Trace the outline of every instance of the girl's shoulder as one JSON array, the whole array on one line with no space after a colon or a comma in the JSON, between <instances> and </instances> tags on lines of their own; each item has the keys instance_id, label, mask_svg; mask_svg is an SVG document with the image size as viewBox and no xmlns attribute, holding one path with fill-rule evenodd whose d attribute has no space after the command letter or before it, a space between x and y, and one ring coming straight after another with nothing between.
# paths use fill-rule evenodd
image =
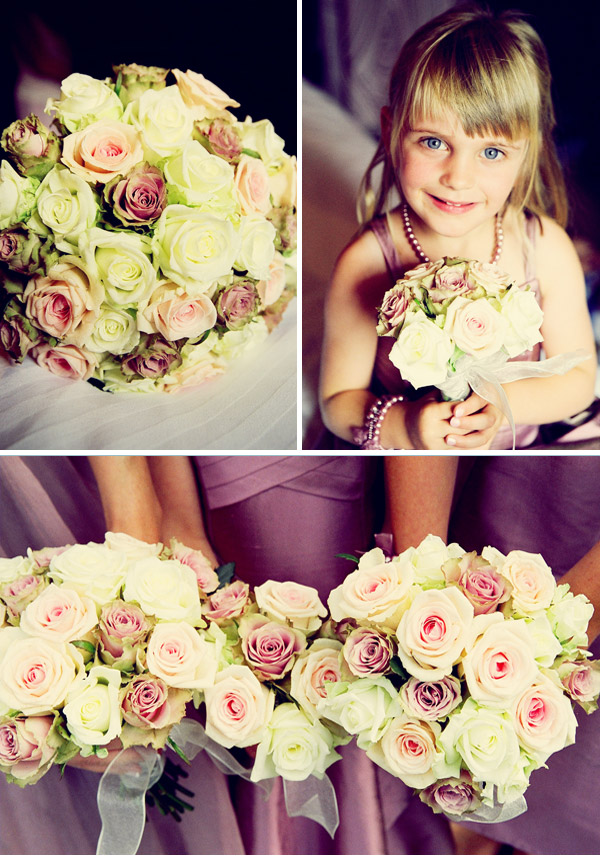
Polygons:
<instances>
[{"instance_id":1,"label":"girl's shoulder","mask_svg":"<svg viewBox=\"0 0 600 860\"><path fill-rule=\"evenodd\" d=\"M547 216L536 216L534 220L534 234L535 270L540 283L542 294L547 295L551 291L560 290L568 284L572 284L576 280L583 280L582 266L576 249L567 231L553 219Z\"/></svg>"},{"instance_id":2,"label":"girl's shoulder","mask_svg":"<svg viewBox=\"0 0 600 860\"><path fill-rule=\"evenodd\" d=\"M343 249L337 259L334 270L334 281L341 278L356 282L360 281L366 278L383 277L388 277L385 249L380 238L381 232L373 229L373 222L365 223Z\"/></svg>"}]
</instances>

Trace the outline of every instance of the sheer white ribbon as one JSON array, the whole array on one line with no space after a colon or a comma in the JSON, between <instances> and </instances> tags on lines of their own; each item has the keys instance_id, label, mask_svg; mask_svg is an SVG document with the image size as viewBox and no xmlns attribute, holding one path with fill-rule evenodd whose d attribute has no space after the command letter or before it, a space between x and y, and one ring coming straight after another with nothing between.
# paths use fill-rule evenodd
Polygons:
<instances>
[{"instance_id":1,"label":"sheer white ribbon","mask_svg":"<svg viewBox=\"0 0 600 860\"><path fill-rule=\"evenodd\" d=\"M503 803L499 803L497 799L497 789L494 788L493 806L489 806L483 805L474 811L463 815L455 815L447 814L447 817L454 821L459 822L470 821L484 823L499 823L513 819L527 811L527 803L523 795L510 802Z\"/></svg>"},{"instance_id":2,"label":"sheer white ribbon","mask_svg":"<svg viewBox=\"0 0 600 860\"><path fill-rule=\"evenodd\" d=\"M145 827L145 793L161 776L164 765L161 755L151 748L133 747L119 753L104 772L98 790L98 807L102 821L102 827L96 854L136 854ZM334 787L326 774L322 779L311 777L301 782L283 781L287 813L291 817L304 816L320 824L333 837L339 823L338 807ZM223 773L250 780L251 769L245 767L227 750L208 737L202 725L194 720L185 718L171 730L170 737L190 762L203 749ZM270 779L257 783L269 793L274 781Z\"/></svg>"},{"instance_id":3,"label":"sheer white ribbon","mask_svg":"<svg viewBox=\"0 0 600 860\"><path fill-rule=\"evenodd\" d=\"M465 355L461 356L456 363L456 371L442 384L438 386L446 400L463 400L473 391L500 409L507 419L511 428L513 440L513 450L515 446L515 423L510 406L502 385L525 378L542 377L565 374L581 363L589 357L583 349L539 361L509 361L500 352L485 359L475 359L471 356Z\"/></svg>"}]
</instances>

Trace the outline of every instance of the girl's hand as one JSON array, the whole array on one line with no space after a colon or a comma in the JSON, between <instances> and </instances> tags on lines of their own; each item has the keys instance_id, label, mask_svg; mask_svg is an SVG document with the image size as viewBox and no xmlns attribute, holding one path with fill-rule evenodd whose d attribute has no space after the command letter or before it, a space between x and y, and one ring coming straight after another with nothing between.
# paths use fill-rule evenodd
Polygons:
<instances>
[{"instance_id":1,"label":"girl's hand","mask_svg":"<svg viewBox=\"0 0 600 860\"><path fill-rule=\"evenodd\" d=\"M403 403L404 424L411 447L418 450L442 450L450 448L461 449L482 449L489 448L502 422L502 414L498 409L478 395L472 393L464 402L438 402L436 392L430 392L416 401Z\"/></svg>"},{"instance_id":2,"label":"girl's hand","mask_svg":"<svg viewBox=\"0 0 600 860\"><path fill-rule=\"evenodd\" d=\"M449 423L450 430L445 443L455 448L484 449L489 448L502 423L503 417L502 412L495 406L476 393L472 393L466 400L453 405L452 414Z\"/></svg>"}]
</instances>

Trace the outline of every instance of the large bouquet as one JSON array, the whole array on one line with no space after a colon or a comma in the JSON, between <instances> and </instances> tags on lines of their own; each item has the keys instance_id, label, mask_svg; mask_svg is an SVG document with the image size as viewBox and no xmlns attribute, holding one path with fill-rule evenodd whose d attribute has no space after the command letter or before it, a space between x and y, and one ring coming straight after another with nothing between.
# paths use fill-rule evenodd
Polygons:
<instances>
[{"instance_id":1,"label":"large bouquet","mask_svg":"<svg viewBox=\"0 0 600 860\"><path fill-rule=\"evenodd\" d=\"M526 808L523 798L532 770L543 766L551 754L574 742L576 725L572 702L579 702L588 712L595 709L600 688L600 665L588 660L586 628L593 609L586 597L573 595L567 585L558 585L542 556L518 550L504 555L489 546L479 555L430 535L418 546L388 560L379 547L362 556L357 569L329 594L329 607L341 643L342 679L327 685L327 696L316 709L321 716L340 723L372 760L418 792L421 799L437 812L488 820L515 816Z\"/></svg>"},{"instance_id":2,"label":"large bouquet","mask_svg":"<svg viewBox=\"0 0 600 860\"><path fill-rule=\"evenodd\" d=\"M397 338L388 356L407 382L417 389L426 386L436 386L450 399L465 399L477 372L492 373L504 365L506 361L530 349L542 340L540 331L543 315L533 291L527 288L519 289L511 279L494 265L447 257L434 262L423 264L408 272L384 296L379 312L377 334Z\"/></svg>"},{"instance_id":3,"label":"large bouquet","mask_svg":"<svg viewBox=\"0 0 600 860\"><path fill-rule=\"evenodd\" d=\"M167 85L169 70L132 64L115 67L114 79L102 81L75 72L62 82L60 98L49 100L46 110L54 114L57 133L49 131L34 114L10 125L1 137L8 159L0 164L0 211L1 345L11 361L21 362L26 355L59 376L89 380L109 391L172 391L219 375L243 351L264 339L282 315L295 290L296 198L295 159L284 152L284 143L268 120L239 122L229 109L240 105L198 73L173 69L174 83Z\"/></svg>"}]
</instances>

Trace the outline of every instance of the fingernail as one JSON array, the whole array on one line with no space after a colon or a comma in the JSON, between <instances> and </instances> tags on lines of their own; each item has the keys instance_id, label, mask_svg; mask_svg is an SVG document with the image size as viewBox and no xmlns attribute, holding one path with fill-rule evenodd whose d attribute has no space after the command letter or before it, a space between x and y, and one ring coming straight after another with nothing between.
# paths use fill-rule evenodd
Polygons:
<instances>
[{"instance_id":1,"label":"fingernail","mask_svg":"<svg viewBox=\"0 0 600 860\"><path fill-rule=\"evenodd\" d=\"M455 408L454 412L454 416L460 418L464 413L464 409L460 406L459 406Z\"/></svg>"},{"instance_id":2,"label":"fingernail","mask_svg":"<svg viewBox=\"0 0 600 860\"><path fill-rule=\"evenodd\" d=\"M459 417L456 416L451 418L450 422L449 422L451 426L456 427L460 427L461 422Z\"/></svg>"},{"instance_id":3,"label":"fingernail","mask_svg":"<svg viewBox=\"0 0 600 860\"><path fill-rule=\"evenodd\" d=\"M455 446L456 444L456 442L455 437L449 436L446 439L446 444L450 446Z\"/></svg>"}]
</instances>

